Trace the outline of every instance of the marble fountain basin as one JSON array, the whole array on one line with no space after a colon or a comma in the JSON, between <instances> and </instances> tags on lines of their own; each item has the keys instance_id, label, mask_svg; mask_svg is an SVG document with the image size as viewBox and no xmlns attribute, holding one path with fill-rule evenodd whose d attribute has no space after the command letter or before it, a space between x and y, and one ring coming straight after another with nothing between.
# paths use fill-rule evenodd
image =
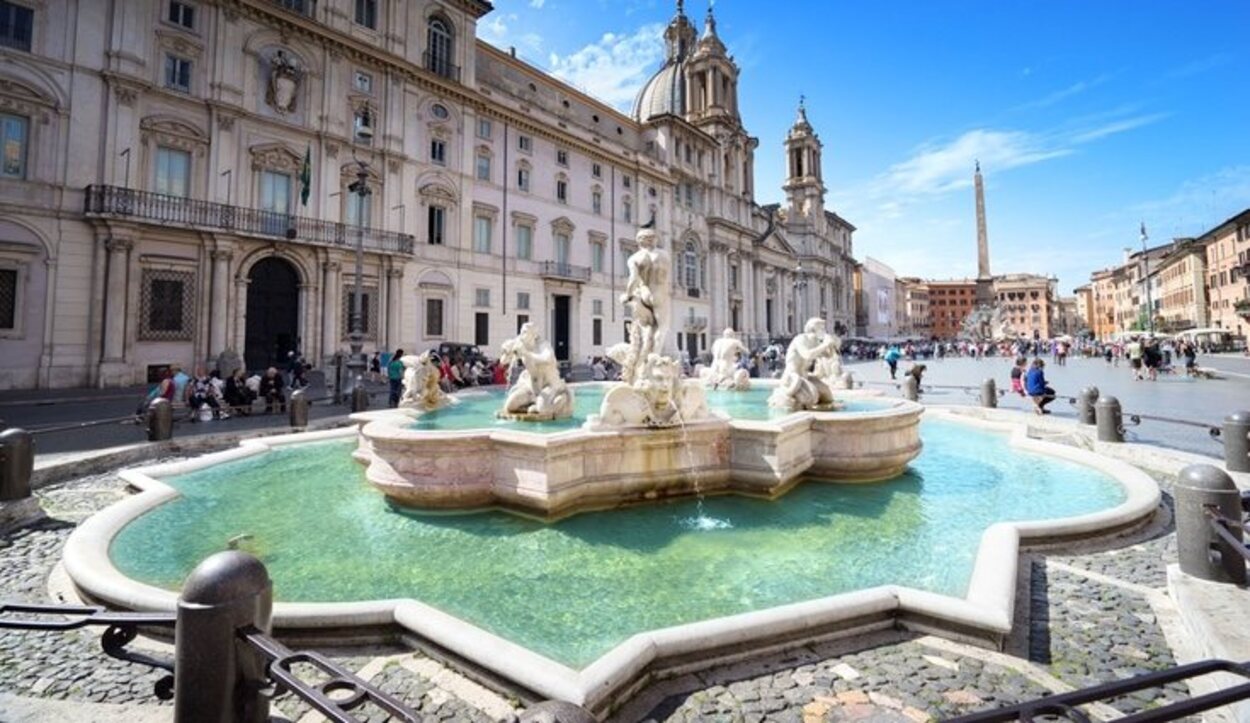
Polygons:
<instances>
[{"instance_id":1,"label":"marble fountain basin","mask_svg":"<svg viewBox=\"0 0 1250 723\"><path fill-rule=\"evenodd\" d=\"M389 409L352 415L359 426L359 444L353 456L367 465L366 479L397 505L430 509L469 509L495 506L547 518L677 496L732 492L770 498L784 493L806 475L839 482L869 482L895 478L922 451L919 424L924 407L916 403L857 391L841 391L838 411L785 413L767 409L766 399L773 385L759 382L750 392L710 392L711 419L680 426L597 429L582 426L587 415L598 408L606 384L573 384L577 409L571 419L543 423L497 420L492 412L502 404L503 392L482 392L461 398L459 405L423 413L409 409Z\"/></svg>"}]
</instances>

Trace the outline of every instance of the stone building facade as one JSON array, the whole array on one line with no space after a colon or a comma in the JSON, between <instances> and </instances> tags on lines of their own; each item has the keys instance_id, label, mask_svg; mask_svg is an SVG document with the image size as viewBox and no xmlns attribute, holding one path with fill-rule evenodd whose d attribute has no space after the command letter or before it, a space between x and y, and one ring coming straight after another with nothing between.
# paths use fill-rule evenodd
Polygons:
<instances>
[{"instance_id":1,"label":"stone building facade","mask_svg":"<svg viewBox=\"0 0 1250 723\"><path fill-rule=\"evenodd\" d=\"M954 280L928 280L930 314L933 336L939 339L954 339L962 334L963 322L975 307L976 284L974 279L956 279Z\"/></svg>"},{"instance_id":2,"label":"stone building facade","mask_svg":"<svg viewBox=\"0 0 1250 723\"><path fill-rule=\"evenodd\" d=\"M1231 331L1244 338L1250 331L1250 208L1221 223L1200 236L1196 241L1205 247L1206 263L1205 271L1208 287L1208 318L1211 326Z\"/></svg>"},{"instance_id":3,"label":"stone building facade","mask_svg":"<svg viewBox=\"0 0 1250 723\"><path fill-rule=\"evenodd\" d=\"M781 146L790 169L783 205L762 206L755 201L754 156L758 143L742 126L737 103L738 70L718 37L710 12L700 36L680 9L665 32L666 61L627 116L475 37L476 23L493 8L484 0L0 0L12 20L0 40L0 126L4 159L0 175L0 388L133 384L171 362L189 366L233 349L255 370L297 351L318 364L345 350L357 254L361 250L365 350L427 349L446 341L477 343L490 354L526 320L539 322L563 359L582 360L623 339L625 323L617 300L637 227L652 218L674 260L674 346L688 352L705 350L715 329L734 325L755 339L792 333L802 315L825 315L831 326L854 323L852 226L824 206L820 143L803 110Z\"/></svg>"},{"instance_id":4,"label":"stone building facade","mask_svg":"<svg viewBox=\"0 0 1250 723\"><path fill-rule=\"evenodd\" d=\"M1206 296L1206 249L1192 239L1177 239L1171 252L1161 258L1151 274L1151 298L1156 331L1171 333L1208 326L1208 304Z\"/></svg>"}]
</instances>

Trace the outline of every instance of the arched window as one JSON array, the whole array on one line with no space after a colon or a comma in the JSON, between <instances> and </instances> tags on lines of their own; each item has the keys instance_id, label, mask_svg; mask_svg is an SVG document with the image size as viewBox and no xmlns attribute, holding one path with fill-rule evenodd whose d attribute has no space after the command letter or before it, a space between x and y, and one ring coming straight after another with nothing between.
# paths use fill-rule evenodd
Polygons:
<instances>
[{"instance_id":1,"label":"arched window","mask_svg":"<svg viewBox=\"0 0 1250 723\"><path fill-rule=\"evenodd\" d=\"M684 252L683 268L685 287L688 289L696 289L700 288L699 258L697 247L693 241L687 241Z\"/></svg>"},{"instance_id":2,"label":"arched window","mask_svg":"<svg viewBox=\"0 0 1250 723\"><path fill-rule=\"evenodd\" d=\"M427 37L427 49L425 55L425 68L443 77L452 78L455 74L456 69L452 62L453 52L451 27L447 21L439 17L429 19Z\"/></svg>"}]
</instances>

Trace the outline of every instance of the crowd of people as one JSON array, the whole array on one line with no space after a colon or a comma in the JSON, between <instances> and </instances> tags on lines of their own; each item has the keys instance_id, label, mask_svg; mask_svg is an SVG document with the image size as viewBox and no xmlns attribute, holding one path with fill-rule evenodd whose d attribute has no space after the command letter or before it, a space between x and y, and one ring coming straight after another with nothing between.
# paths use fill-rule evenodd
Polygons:
<instances>
[{"instance_id":1,"label":"crowd of people","mask_svg":"<svg viewBox=\"0 0 1250 723\"><path fill-rule=\"evenodd\" d=\"M180 364L173 364L161 373L160 381L151 389L137 411L141 415L149 403L158 398L162 398L187 410L189 420L193 422L228 419L232 416L250 416L258 399L264 401L263 414L285 413L288 392L309 386L308 373L312 367L301 357L291 351L285 374L273 365L262 372L249 375L243 367L237 367L225 379L218 369L208 370L205 365L196 366L193 375L187 375Z\"/></svg>"}]
</instances>

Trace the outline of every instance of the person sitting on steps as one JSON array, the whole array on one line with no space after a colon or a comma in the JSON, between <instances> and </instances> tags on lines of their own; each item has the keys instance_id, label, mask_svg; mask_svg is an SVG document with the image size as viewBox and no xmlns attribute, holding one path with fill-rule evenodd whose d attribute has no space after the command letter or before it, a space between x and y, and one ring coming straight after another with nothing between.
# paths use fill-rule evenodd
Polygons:
<instances>
[{"instance_id":1,"label":"person sitting on steps","mask_svg":"<svg viewBox=\"0 0 1250 723\"><path fill-rule=\"evenodd\" d=\"M1041 358L1035 358L1025 376L1025 390L1033 402L1036 413L1040 415L1052 413L1044 408L1056 399L1056 393L1047 383L1043 372L1044 362Z\"/></svg>"}]
</instances>

